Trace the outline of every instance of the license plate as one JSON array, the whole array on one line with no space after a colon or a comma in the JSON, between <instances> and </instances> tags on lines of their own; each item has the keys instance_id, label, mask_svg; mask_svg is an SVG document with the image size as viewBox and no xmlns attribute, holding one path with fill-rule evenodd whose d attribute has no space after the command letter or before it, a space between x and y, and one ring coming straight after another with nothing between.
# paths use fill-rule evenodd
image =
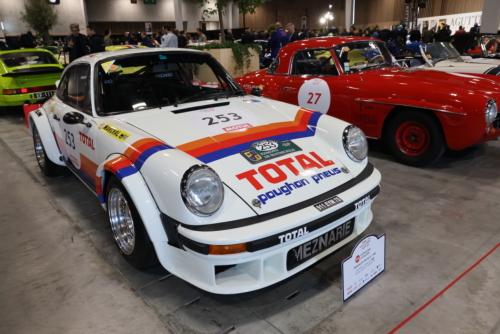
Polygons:
<instances>
[{"instance_id":1,"label":"license plate","mask_svg":"<svg viewBox=\"0 0 500 334\"><path fill-rule=\"evenodd\" d=\"M50 91L48 92L34 93L34 98L43 98L52 97L54 95L55 91Z\"/></svg>"},{"instance_id":2,"label":"license plate","mask_svg":"<svg viewBox=\"0 0 500 334\"><path fill-rule=\"evenodd\" d=\"M355 219L353 218L346 222L319 236L299 246L295 247L288 251L287 256L287 270L289 271L304 263L313 257L332 247L353 234Z\"/></svg>"}]
</instances>

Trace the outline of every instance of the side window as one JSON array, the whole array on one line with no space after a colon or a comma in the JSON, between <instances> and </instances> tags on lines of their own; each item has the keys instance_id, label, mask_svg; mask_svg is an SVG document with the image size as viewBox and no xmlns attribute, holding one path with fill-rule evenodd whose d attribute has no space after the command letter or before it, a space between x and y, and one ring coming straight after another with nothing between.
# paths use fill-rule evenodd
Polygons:
<instances>
[{"instance_id":1,"label":"side window","mask_svg":"<svg viewBox=\"0 0 500 334\"><path fill-rule=\"evenodd\" d=\"M58 94L56 94L59 99L64 102L66 98L67 92L68 72L61 78L58 88L57 93Z\"/></svg>"},{"instance_id":2,"label":"side window","mask_svg":"<svg viewBox=\"0 0 500 334\"><path fill-rule=\"evenodd\" d=\"M337 76L338 72L333 59L331 53L329 49L320 49L316 50L304 50L297 53L294 59L294 65L292 71L292 75L297 75L304 76L302 75L317 76Z\"/></svg>"},{"instance_id":3,"label":"side window","mask_svg":"<svg viewBox=\"0 0 500 334\"><path fill-rule=\"evenodd\" d=\"M266 72L269 73L274 73L278 67L279 65L279 57L276 57L271 64Z\"/></svg>"},{"instance_id":4,"label":"side window","mask_svg":"<svg viewBox=\"0 0 500 334\"><path fill-rule=\"evenodd\" d=\"M91 103L90 89L89 70L89 66L77 66L70 69L68 73L67 85L66 94L64 101L68 105L72 106L78 110L91 115L92 114Z\"/></svg>"}]
</instances>

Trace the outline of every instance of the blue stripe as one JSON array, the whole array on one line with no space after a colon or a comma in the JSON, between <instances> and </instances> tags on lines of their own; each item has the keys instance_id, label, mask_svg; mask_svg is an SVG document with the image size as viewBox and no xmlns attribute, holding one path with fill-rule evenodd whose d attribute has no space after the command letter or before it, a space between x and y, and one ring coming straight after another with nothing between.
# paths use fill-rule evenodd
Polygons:
<instances>
[{"instance_id":1,"label":"blue stripe","mask_svg":"<svg viewBox=\"0 0 500 334\"><path fill-rule=\"evenodd\" d=\"M143 165L150 156L160 151L168 149L172 149L173 148L167 145L159 145L150 148L143 152L138 158L135 163L136 168L139 170L141 169Z\"/></svg>"},{"instance_id":2,"label":"blue stripe","mask_svg":"<svg viewBox=\"0 0 500 334\"><path fill-rule=\"evenodd\" d=\"M117 170L115 175L121 180L126 177L134 174L138 172L138 170L133 166L129 166Z\"/></svg>"},{"instance_id":3,"label":"blue stripe","mask_svg":"<svg viewBox=\"0 0 500 334\"><path fill-rule=\"evenodd\" d=\"M100 201L101 204L104 204L105 202L104 196L103 194L99 194L98 197Z\"/></svg>"},{"instance_id":4,"label":"blue stripe","mask_svg":"<svg viewBox=\"0 0 500 334\"><path fill-rule=\"evenodd\" d=\"M298 132L293 132L280 135L263 138L258 140L267 140L271 139L281 141L304 138L314 136L315 134L317 123L319 119L323 114L316 111L311 117L308 124L308 129L304 131ZM207 164L241 152L245 150L249 149L250 145L256 141L254 140L234 146L226 148L210 153L197 157L201 161Z\"/></svg>"}]
</instances>

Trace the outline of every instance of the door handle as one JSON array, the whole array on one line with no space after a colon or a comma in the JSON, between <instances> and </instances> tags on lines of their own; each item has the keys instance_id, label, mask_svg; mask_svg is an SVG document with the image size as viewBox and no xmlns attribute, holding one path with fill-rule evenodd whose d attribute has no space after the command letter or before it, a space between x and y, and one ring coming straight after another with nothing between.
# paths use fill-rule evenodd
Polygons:
<instances>
[{"instance_id":1,"label":"door handle","mask_svg":"<svg viewBox=\"0 0 500 334\"><path fill-rule=\"evenodd\" d=\"M293 87L285 87L287 86L283 87L283 90L286 90L293 89Z\"/></svg>"},{"instance_id":2,"label":"door handle","mask_svg":"<svg viewBox=\"0 0 500 334\"><path fill-rule=\"evenodd\" d=\"M58 115L56 114L54 114L53 119L57 121L60 121L60 119Z\"/></svg>"}]
</instances>

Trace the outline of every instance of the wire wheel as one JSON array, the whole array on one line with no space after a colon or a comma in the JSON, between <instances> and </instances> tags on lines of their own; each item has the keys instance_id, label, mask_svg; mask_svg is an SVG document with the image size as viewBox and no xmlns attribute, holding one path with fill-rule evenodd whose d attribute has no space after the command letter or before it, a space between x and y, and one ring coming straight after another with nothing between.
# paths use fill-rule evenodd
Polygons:
<instances>
[{"instance_id":1,"label":"wire wheel","mask_svg":"<svg viewBox=\"0 0 500 334\"><path fill-rule=\"evenodd\" d=\"M45 153L42 141L39 133L36 127L34 127L34 148L37 161L41 168L45 168Z\"/></svg>"},{"instance_id":2,"label":"wire wheel","mask_svg":"<svg viewBox=\"0 0 500 334\"><path fill-rule=\"evenodd\" d=\"M425 126L420 123L413 121L408 121L401 124L397 129L395 136L396 143L399 149L405 154L411 156L417 156L422 154L428 150L430 143L430 136L428 131Z\"/></svg>"},{"instance_id":3,"label":"wire wheel","mask_svg":"<svg viewBox=\"0 0 500 334\"><path fill-rule=\"evenodd\" d=\"M119 248L124 254L129 255L134 251L135 245L135 232L134 223L129 205L123 193L118 188L114 188L109 191L108 200L108 213L111 227L114 237Z\"/></svg>"}]
</instances>

